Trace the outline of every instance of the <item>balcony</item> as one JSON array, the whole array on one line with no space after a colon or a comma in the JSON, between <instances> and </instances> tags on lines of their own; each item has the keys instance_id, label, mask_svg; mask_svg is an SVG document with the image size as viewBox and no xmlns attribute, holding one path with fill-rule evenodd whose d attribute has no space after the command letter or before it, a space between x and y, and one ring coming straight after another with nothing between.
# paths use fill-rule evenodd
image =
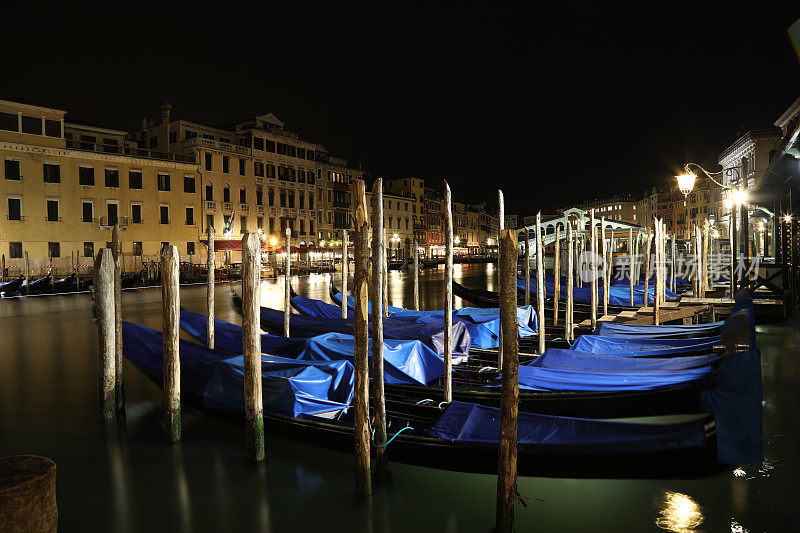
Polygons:
<instances>
[{"instance_id":1,"label":"balcony","mask_svg":"<svg viewBox=\"0 0 800 533\"><path fill-rule=\"evenodd\" d=\"M250 211L250 207L249 204L241 204L240 202L239 206L239 210L242 212L248 212Z\"/></svg>"},{"instance_id":2,"label":"balcony","mask_svg":"<svg viewBox=\"0 0 800 533\"><path fill-rule=\"evenodd\" d=\"M208 210L216 210L217 208L217 202L213 201L205 201L205 209Z\"/></svg>"},{"instance_id":3,"label":"balcony","mask_svg":"<svg viewBox=\"0 0 800 533\"><path fill-rule=\"evenodd\" d=\"M223 210L226 211L233 211L234 207L234 204L230 202L223 202L222 207Z\"/></svg>"},{"instance_id":4,"label":"balcony","mask_svg":"<svg viewBox=\"0 0 800 533\"><path fill-rule=\"evenodd\" d=\"M265 210L264 206L260 205L259 204L256 208L257 215L258 214L262 214L262 216L265 212Z\"/></svg>"},{"instance_id":5,"label":"balcony","mask_svg":"<svg viewBox=\"0 0 800 533\"><path fill-rule=\"evenodd\" d=\"M182 154L166 152L162 152L143 148L95 143L91 143L67 139L65 147L76 150L99 153L123 155L134 157L171 161L192 164L197 163L194 154Z\"/></svg>"},{"instance_id":6,"label":"balcony","mask_svg":"<svg viewBox=\"0 0 800 533\"><path fill-rule=\"evenodd\" d=\"M112 228L115 224L119 224L120 228L127 228L130 224L130 217L116 217L116 219L104 216L100 216L95 219L96 223L102 228Z\"/></svg>"},{"instance_id":7,"label":"balcony","mask_svg":"<svg viewBox=\"0 0 800 533\"><path fill-rule=\"evenodd\" d=\"M247 146L240 146L211 139L207 139L200 137L196 137L184 141L183 145L183 149L200 148L206 148L244 155L252 155L252 149Z\"/></svg>"},{"instance_id":8,"label":"balcony","mask_svg":"<svg viewBox=\"0 0 800 533\"><path fill-rule=\"evenodd\" d=\"M62 217L51 218L49 217L45 217L45 221L48 222L60 222L62 221Z\"/></svg>"},{"instance_id":9,"label":"balcony","mask_svg":"<svg viewBox=\"0 0 800 533\"><path fill-rule=\"evenodd\" d=\"M264 178L262 177L255 177L255 183L258 184L263 184L264 182Z\"/></svg>"}]
</instances>

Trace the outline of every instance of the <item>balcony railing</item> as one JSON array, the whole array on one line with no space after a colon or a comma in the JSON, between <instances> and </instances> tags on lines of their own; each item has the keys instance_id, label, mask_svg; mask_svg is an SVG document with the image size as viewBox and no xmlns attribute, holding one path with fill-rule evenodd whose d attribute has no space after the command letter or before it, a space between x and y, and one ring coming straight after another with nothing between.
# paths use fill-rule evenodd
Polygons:
<instances>
[{"instance_id":1,"label":"balcony railing","mask_svg":"<svg viewBox=\"0 0 800 533\"><path fill-rule=\"evenodd\" d=\"M243 212L249 212L250 210L249 204L239 204L239 210Z\"/></svg>"},{"instance_id":2,"label":"balcony railing","mask_svg":"<svg viewBox=\"0 0 800 533\"><path fill-rule=\"evenodd\" d=\"M16 217L12 217L9 215L6 216L7 220L12 221L24 221L24 216L20 215Z\"/></svg>"},{"instance_id":3,"label":"balcony railing","mask_svg":"<svg viewBox=\"0 0 800 533\"><path fill-rule=\"evenodd\" d=\"M209 148L238 154L249 155L253 154L251 148L247 146L240 146L211 139L207 139L200 137L196 137L184 141L183 146L184 149L199 147Z\"/></svg>"},{"instance_id":4,"label":"balcony railing","mask_svg":"<svg viewBox=\"0 0 800 533\"><path fill-rule=\"evenodd\" d=\"M122 217L110 218L106 216L101 216L96 218L97 224L102 227L111 227L118 223L122 227L128 227L130 223L129 217Z\"/></svg>"},{"instance_id":5,"label":"balcony railing","mask_svg":"<svg viewBox=\"0 0 800 533\"><path fill-rule=\"evenodd\" d=\"M206 201L205 204L205 208L208 210L216 210L217 206L217 202L213 201Z\"/></svg>"},{"instance_id":6,"label":"balcony railing","mask_svg":"<svg viewBox=\"0 0 800 533\"><path fill-rule=\"evenodd\" d=\"M260 205L259 204L256 208L257 215L258 214L263 214L265 213L265 209L264 206Z\"/></svg>"},{"instance_id":7,"label":"balcony railing","mask_svg":"<svg viewBox=\"0 0 800 533\"><path fill-rule=\"evenodd\" d=\"M229 202L223 202L222 207L223 205L222 209L226 211L232 211L234 208L234 204Z\"/></svg>"},{"instance_id":8,"label":"balcony railing","mask_svg":"<svg viewBox=\"0 0 800 533\"><path fill-rule=\"evenodd\" d=\"M65 141L67 148L83 151L131 156L152 159L165 160L193 164L197 162L194 154L184 154L165 152L135 147L102 144L98 143L92 143L69 139Z\"/></svg>"},{"instance_id":9,"label":"balcony railing","mask_svg":"<svg viewBox=\"0 0 800 533\"><path fill-rule=\"evenodd\" d=\"M62 221L62 217L59 216L59 217L52 218L48 216L46 218L45 216L45 221L52 222L60 222Z\"/></svg>"}]
</instances>

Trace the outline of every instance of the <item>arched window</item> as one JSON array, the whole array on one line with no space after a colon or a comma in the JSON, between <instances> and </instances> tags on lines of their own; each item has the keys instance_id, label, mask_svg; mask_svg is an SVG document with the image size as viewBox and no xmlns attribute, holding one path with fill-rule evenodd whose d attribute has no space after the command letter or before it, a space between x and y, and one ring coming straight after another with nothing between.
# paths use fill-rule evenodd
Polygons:
<instances>
[{"instance_id":1,"label":"arched window","mask_svg":"<svg viewBox=\"0 0 800 533\"><path fill-rule=\"evenodd\" d=\"M214 199L213 188L213 184L209 181L205 188L205 197L206 201L213 201Z\"/></svg>"},{"instance_id":2,"label":"arched window","mask_svg":"<svg viewBox=\"0 0 800 533\"><path fill-rule=\"evenodd\" d=\"M263 205L263 189L261 186L257 186L256 189L256 204L260 206Z\"/></svg>"},{"instance_id":3,"label":"arched window","mask_svg":"<svg viewBox=\"0 0 800 533\"><path fill-rule=\"evenodd\" d=\"M226 183L223 189L223 202L227 203L231 203L230 196L230 186Z\"/></svg>"},{"instance_id":4,"label":"arched window","mask_svg":"<svg viewBox=\"0 0 800 533\"><path fill-rule=\"evenodd\" d=\"M242 186L240 190L240 196L239 201L242 205L247 203L247 194L246 187Z\"/></svg>"}]
</instances>

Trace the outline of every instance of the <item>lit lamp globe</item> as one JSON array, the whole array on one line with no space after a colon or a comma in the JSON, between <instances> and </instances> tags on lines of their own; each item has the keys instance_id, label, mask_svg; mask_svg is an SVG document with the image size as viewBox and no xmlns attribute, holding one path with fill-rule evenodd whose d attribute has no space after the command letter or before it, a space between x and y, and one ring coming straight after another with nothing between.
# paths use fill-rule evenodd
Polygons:
<instances>
[{"instance_id":1,"label":"lit lamp globe","mask_svg":"<svg viewBox=\"0 0 800 533\"><path fill-rule=\"evenodd\" d=\"M694 173L688 172L688 173L676 176L678 181L678 185L680 192L687 196L692 190L697 177Z\"/></svg>"},{"instance_id":2,"label":"lit lamp globe","mask_svg":"<svg viewBox=\"0 0 800 533\"><path fill-rule=\"evenodd\" d=\"M742 189L738 189L734 191L733 200L738 205L743 205L747 203L748 198L747 191Z\"/></svg>"},{"instance_id":3,"label":"lit lamp globe","mask_svg":"<svg viewBox=\"0 0 800 533\"><path fill-rule=\"evenodd\" d=\"M734 203L732 199L730 198L726 198L723 200L723 204L725 208L729 210L732 209Z\"/></svg>"},{"instance_id":4,"label":"lit lamp globe","mask_svg":"<svg viewBox=\"0 0 800 533\"><path fill-rule=\"evenodd\" d=\"M791 223L792 218L790 214L789 216L788 214L783 217L784 218L784 222L788 224Z\"/></svg>"},{"instance_id":5,"label":"lit lamp globe","mask_svg":"<svg viewBox=\"0 0 800 533\"><path fill-rule=\"evenodd\" d=\"M269 242L271 246L276 246L278 242L276 237L272 237Z\"/></svg>"}]
</instances>

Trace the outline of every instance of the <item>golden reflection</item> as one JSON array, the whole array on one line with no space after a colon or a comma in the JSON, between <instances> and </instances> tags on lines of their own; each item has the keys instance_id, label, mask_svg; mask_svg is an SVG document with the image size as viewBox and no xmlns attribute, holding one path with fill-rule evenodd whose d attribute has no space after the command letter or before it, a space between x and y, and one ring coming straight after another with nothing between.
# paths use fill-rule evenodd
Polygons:
<instances>
[{"instance_id":1,"label":"golden reflection","mask_svg":"<svg viewBox=\"0 0 800 533\"><path fill-rule=\"evenodd\" d=\"M655 523L659 528L677 533L686 533L694 531L704 520L701 508L692 498L685 494L669 491L665 491L663 499L659 503L660 508L659 512L660 516L656 519Z\"/></svg>"}]
</instances>

